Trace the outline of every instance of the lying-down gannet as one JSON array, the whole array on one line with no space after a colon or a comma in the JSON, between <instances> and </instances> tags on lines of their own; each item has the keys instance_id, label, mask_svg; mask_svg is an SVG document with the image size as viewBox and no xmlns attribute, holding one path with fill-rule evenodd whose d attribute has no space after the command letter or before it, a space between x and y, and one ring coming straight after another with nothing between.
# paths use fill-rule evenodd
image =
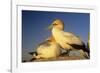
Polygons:
<instances>
[{"instance_id":1,"label":"lying-down gannet","mask_svg":"<svg viewBox=\"0 0 100 73\"><path fill-rule=\"evenodd\" d=\"M52 21L54 22L47 28L52 29L52 34L55 40L62 48L66 50L70 50L74 49L83 50L85 52L89 53L89 51L85 46L85 45L81 40L80 38L69 32L65 32L64 29L64 24L62 20L58 19L54 20L56 21Z\"/></svg>"},{"instance_id":2,"label":"lying-down gannet","mask_svg":"<svg viewBox=\"0 0 100 73\"><path fill-rule=\"evenodd\" d=\"M36 50L36 53L38 54L33 54L33 59L38 59L42 58L45 59L54 58L58 57L61 53L61 47L58 45L53 37L49 37L49 38L45 40L45 41L40 44L39 45Z\"/></svg>"}]
</instances>

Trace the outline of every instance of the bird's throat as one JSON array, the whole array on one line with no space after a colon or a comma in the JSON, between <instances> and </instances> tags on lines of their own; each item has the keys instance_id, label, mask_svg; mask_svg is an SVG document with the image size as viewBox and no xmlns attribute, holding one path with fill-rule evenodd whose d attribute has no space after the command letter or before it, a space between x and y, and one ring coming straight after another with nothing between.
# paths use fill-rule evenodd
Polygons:
<instances>
[{"instance_id":1,"label":"bird's throat","mask_svg":"<svg viewBox=\"0 0 100 73\"><path fill-rule=\"evenodd\" d=\"M62 33L63 31L59 29L55 28L52 29L52 34L56 41L58 41L59 38L59 41L62 36Z\"/></svg>"}]
</instances>

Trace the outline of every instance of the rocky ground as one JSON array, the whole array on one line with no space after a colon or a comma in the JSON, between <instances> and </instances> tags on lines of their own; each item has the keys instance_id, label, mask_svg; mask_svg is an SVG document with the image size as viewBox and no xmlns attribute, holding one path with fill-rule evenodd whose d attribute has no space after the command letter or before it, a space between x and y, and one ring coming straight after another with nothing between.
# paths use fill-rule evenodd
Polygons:
<instances>
[{"instance_id":1,"label":"rocky ground","mask_svg":"<svg viewBox=\"0 0 100 73\"><path fill-rule=\"evenodd\" d=\"M60 57L49 59L40 59L34 60L31 62L36 62L49 61L64 61L67 60L65 61L70 60L85 60L87 58L83 58L74 56L69 57L71 56L58 56Z\"/></svg>"},{"instance_id":2,"label":"rocky ground","mask_svg":"<svg viewBox=\"0 0 100 73\"><path fill-rule=\"evenodd\" d=\"M73 52L72 50L69 54L69 55L65 53L59 56L59 57L47 59L37 59L29 61L22 61L25 62L37 62L50 61L63 61L67 60L65 61L76 60L88 60L90 58L88 58L82 54L84 54L85 53L81 50L77 51L75 49Z\"/></svg>"}]
</instances>

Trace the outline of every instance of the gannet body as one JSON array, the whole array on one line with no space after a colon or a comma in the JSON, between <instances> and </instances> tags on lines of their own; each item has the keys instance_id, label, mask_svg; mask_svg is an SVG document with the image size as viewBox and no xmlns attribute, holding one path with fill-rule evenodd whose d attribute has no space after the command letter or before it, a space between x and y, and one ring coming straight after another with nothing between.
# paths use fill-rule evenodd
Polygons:
<instances>
[{"instance_id":1,"label":"gannet body","mask_svg":"<svg viewBox=\"0 0 100 73\"><path fill-rule=\"evenodd\" d=\"M65 32L64 29L64 25L63 21L59 20L61 19L56 19L49 28L52 28L52 34L55 40L63 49L68 50L76 49L81 50L81 48L84 52L85 51L89 53L89 51L85 46L85 45L81 39L75 35L69 32Z\"/></svg>"},{"instance_id":2,"label":"gannet body","mask_svg":"<svg viewBox=\"0 0 100 73\"><path fill-rule=\"evenodd\" d=\"M57 44L53 38L54 37L49 37L46 41L42 42L37 48L36 51L37 55L33 55L33 57L37 59L42 58L47 59L51 58L55 58L59 56L61 53L61 47Z\"/></svg>"}]
</instances>

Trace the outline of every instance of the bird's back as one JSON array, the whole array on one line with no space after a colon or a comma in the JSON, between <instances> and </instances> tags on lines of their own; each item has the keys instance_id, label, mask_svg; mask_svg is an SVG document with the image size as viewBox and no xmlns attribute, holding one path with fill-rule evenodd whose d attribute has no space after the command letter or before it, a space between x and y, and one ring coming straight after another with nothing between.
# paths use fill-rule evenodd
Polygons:
<instances>
[{"instance_id":1,"label":"bird's back","mask_svg":"<svg viewBox=\"0 0 100 73\"><path fill-rule=\"evenodd\" d=\"M64 34L63 35L65 39L66 37L66 42L70 43L71 44L75 44L82 45L83 44L81 39L77 36L69 32L64 32Z\"/></svg>"}]
</instances>

